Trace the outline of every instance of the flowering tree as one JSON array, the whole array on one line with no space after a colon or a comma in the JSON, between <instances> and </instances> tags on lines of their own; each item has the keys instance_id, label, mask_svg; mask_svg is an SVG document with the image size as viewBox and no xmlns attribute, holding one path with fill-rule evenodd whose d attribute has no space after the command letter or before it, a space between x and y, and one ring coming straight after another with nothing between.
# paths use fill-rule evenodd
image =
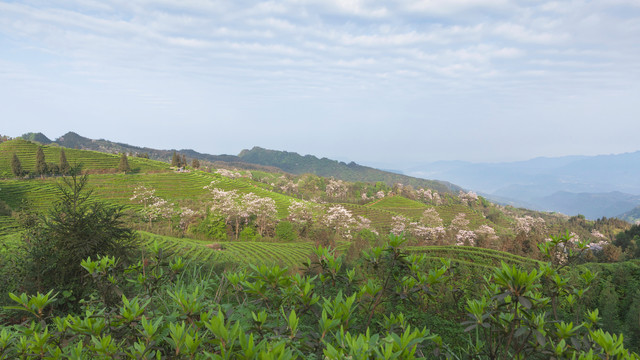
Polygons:
<instances>
[{"instance_id":1,"label":"flowering tree","mask_svg":"<svg viewBox=\"0 0 640 360\"><path fill-rule=\"evenodd\" d=\"M167 219L172 217L175 212L173 211L174 204L167 201L155 195L155 189L149 189L142 185L138 185L134 190L133 196L129 199L131 200L144 205L144 207L141 211L143 215L149 222L149 227L151 227L153 221L162 218Z\"/></svg>"},{"instance_id":2,"label":"flowering tree","mask_svg":"<svg viewBox=\"0 0 640 360\"><path fill-rule=\"evenodd\" d=\"M402 234L406 229L409 222L409 221L406 217L399 215L397 215L392 217L392 226L391 233L392 233L397 236Z\"/></svg>"},{"instance_id":3,"label":"flowering tree","mask_svg":"<svg viewBox=\"0 0 640 360\"><path fill-rule=\"evenodd\" d=\"M233 225L235 232L235 239L238 240L240 226L248 220L249 214L239 201L239 196L236 190L227 191L213 187L214 181L208 186L203 187L211 192L211 211L224 217L227 225Z\"/></svg>"},{"instance_id":4,"label":"flowering tree","mask_svg":"<svg viewBox=\"0 0 640 360\"><path fill-rule=\"evenodd\" d=\"M475 193L471 191L465 193L461 190L459 193L459 198L463 204L468 205L476 203L478 199L478 195Z\"/></svg>"},{"instance_id":5,"label":"flowering tree","mask_svg":"<svg viewBox=\"0 0 640 360\"><path fill-rule=\"evenodd\" d=\"M356 231L360 231L365 229L369 230L376 235L379 235L377 231L372 227L372 223L371 220L366 218L362 216L357 216L356 220L355 229Z\"/></svg>"},{"instance_id":6,"label":"flowering tree","mask_svg":"<svg viewBox=\"0 0 640 360\"><path fill-rule=\"evenodd\" d=\"M338 234L344 238L350 239L352 237L351 234L352 227L356 225L356 221L353 216L352 213L341 205L335 205L331 207L323 217L322 221L324 225L329 227L335 230Z\"/></svg>"},{"instance_id":7,"label":"flowering tree","mask_svg":"<svg viewBox=\"0 0 640 360\"><path fill-rule=\"evenodd\" d=\"M347 193L348 189L347 185L343 180L339 180L330 179L326 187L326 193L329 198L342 199L346 198Z\"/></svg>"},{"instance_id":8,"label":"flowering tree","mask_svg":"<svg viewBox=\"0 0 640 360\"><path fill-rule=\"evenodd\" d=\"M258 196L253 193L250 193L243 196L242 203L249 215L255 216L255 221L260 235L263 236L267 230L272 229L275 225L277 218L277 210L275 202L272 198L267 197L263 198Z\"/></svg>"},{"instance_id":9,"label":"flowering tree","mask_svg":"<svg viewBox=\"0 0 640 360\"><path fill-rule=\"evenodd\" d=\"M433 192L432 197L433 204L437 205L441 205L443 202L442 198L441 197L437 192Z\"/></svg>"},{"instance_id":10,"label":"flowering tree","mask_svg":"<svg viewBox=\"0 0 640 360\"><path fill-rule=\"evenodd\" d=\"M420 242L425 244L432 245L442 244L446 235L446 229L442 226L438 226L432 227L428 226L418 223L409 223L409 232Z\"/></svg>"},{"instance_id":11,"label":"flowering tree","mask_svg":"<svg viewBox=\"0 0 640 360\"><path fill-rule=\"evenodd\" d=\"M311 204L304 202L296 201L292 201L288 209L289 215L287 219L297 226L299 229L300 234L304 236L307 230L313 223L313 209Z\"/></svg>"},{"instance_id":12,"label":"flowering tree","mask_svg":"<svg viewBox=\"0 0 640 360\"><path fill-rule=\"evenodd\" d=\"M375 195L376 198L381 199L385 197L385 192L383 190L379 190L381 191L378 191Z\"/></svg>"},{"instance_id":13,"label":"flowering tree","mask_svg":"<svg viewBox=\"0 0 640 360\"><path fill-rule=\"evenodd\" d=\"M450 225L450 228L454 230L460 230L467 229L468 226L470 222L467 218L466 220L466 214L464 213L458 213L454 219L452 221Z\"/></svg>"},{"instance_id":14,"label":"flowering tree","mask_svg":"<svg viewBox=\"0 0 640 360\"><path fill-rule=\"evenodd\" d=\"M443 222L438 213L434 208L430 208L426 210L425 210L422 216L421 221L422 225L428 226L431 227L437 227L442 226Z\"/></svg>"},{"instance_id":15,"label":"flowering tree","mask_svg":"<svg viewBox=\"0 0 640 360\"><path fill-rule=\"evenodd\" d=\"M477 236L476 242L476 246L494 248L494 244L496 243L499 238L496 234L494 229L487 225L481 225L475 232Z\"/></svg>"},{"instance_id":16,"label":"flowering tree","mask_svg":"<svg viewBox=\"0 0 640 360\"><path fill-rule=\"evenodd\" d=\"M217 169L215 173L228 178L235 179L243 176L242 175L242 174L236 171L232 171L227 169L219 168L221 169Z\"/></svg>"},{"instance_id":17,"label":"flowering tree","mask_svg":"<svg viewBox=\"0 0 640 360\"><path fill-rule=\"evenodd\" d=\"M515 228L515 232L519 234L529 234L533 232L542 232L544 229L545 223L544 219L540 218L541 217L534 218L531 216L527 215L523 217L515 217L516 223Z\"/></svg>"},{"instance_id":18,"label":"flowering tree","mask_svg":"<svg viewBox=\"0 0 640 360\"><path fill-rule=\"evenodd\" d=\"M291 194L299 192L298 191L298 184L289 179L286 179L283 175L282 180L283 178L283 183L279 186L281 191L284 193L288 193Z\"/></svg>"},{"instance_id":19,"label":"flowering tree","mask_svg":"<svg viewBox=\"0 0 640 360\"><path fill-rule=\"evenodd\" d=\"M474 231L464 230L459 230L457 234L456 235L456 245L459 246L465 245L466 246L473 246L475 245L476 237L477 237L475 232Z\"/></svg>"},{"instance_id":20,"label":"flowering tree","mask_svg":"<svg viewBox=\"0 0 640 360\"><path fill-rule=\"evenodd\" d=\"M180 218L179 227L183 234L191 223L198 217L202 214L201 212L193 210L189 208L185 207L181 207L180 212Z\"/></svg>"},{"instance_id":21,"label":"flowering tree","mask_svg":"<svg viewBox=\"0 0 640 360\"><path fill-rule=\"evenodd\" d=\"M428 189L426 190L422 188L421 188L416 191L418 199L424 200L425 202L429 202L433 200L433 195L431 189Z\"/></svg>"}]
</instances>

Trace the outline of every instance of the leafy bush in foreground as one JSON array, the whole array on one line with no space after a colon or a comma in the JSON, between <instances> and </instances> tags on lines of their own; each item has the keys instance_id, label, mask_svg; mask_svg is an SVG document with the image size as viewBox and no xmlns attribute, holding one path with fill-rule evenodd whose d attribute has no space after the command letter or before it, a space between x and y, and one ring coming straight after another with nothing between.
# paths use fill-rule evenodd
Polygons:
<instances>
[{"instance_id":1,"label":"leafy bush in foreground","mask_svg":"<svg viewBox=\"0 0 640 360\"><path fill-rule=\"evenodd\" d=\"M503 265L488 276L486 289L480 298L467 303L470 321L465 324L470 335L467 348L453 348L443 343L440 337L410 323L404 315L380 310L393 308L393 304L435 304L438 300L438 288L448 281L449 263L429 269L422 268L423 256L406 254L402 249L404 238L392 236L384 247L375 247L361 259L373 269L370 274L357 274L355 269L347 269L341 257L336 257L331 249L319 247L315 250L317 261L308 263L308 274L290 274L286 268L264 265L220 273L203 268L185 267L180 258L168 258L157 245L137 263L117 272L118 260L113 257L83 260L82 266L95 285L95 290L84 300L82 313L52 316L49 309L59 300L58 294L10 295L16 304L6 310L27 312L30 318L17 325L5 325L0 332L0 359L21 358L122 358L141 359L164 358L191 359L290 359L298 358L361 359L471 358L482 359L540 358L574 359L638 359L637 354L629 353L624 347L621 336L609 334L598 328L598 311L587 311L583 320L578 305L582 288L569 288L560 275L561 267L551 262L536 270L527 271ZM553 313L553 302L573 305L580 322L558 321ZM558 237L543 250L550 255L569 241L570 237ZM593 274L584 273L585 284L593 280Z\"/></svg>"}]
</instances>

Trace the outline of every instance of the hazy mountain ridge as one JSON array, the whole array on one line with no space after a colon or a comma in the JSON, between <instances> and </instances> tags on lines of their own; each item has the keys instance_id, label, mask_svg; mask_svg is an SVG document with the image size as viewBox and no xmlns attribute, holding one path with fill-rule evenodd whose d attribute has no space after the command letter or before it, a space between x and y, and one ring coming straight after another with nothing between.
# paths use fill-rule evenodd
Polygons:
<instances>
[{"instance_id":1,"label":"hazy mountain ridge","mask_svg":"<svg viewBox=\"0 0 640 360\"><path fill-rule=\"evenodd\" d=\"M622 154L590 156L568 156L555 158L541 157L525 161L498 163L474 163L459 161L444 161L418 165L404 171L410 175L435 177L449 181L485 194L489 198L509 199L511 204L530 207L540 210L564 212L569 215L582 214L590 218L617 216L622 213L640 205L640 171L640 151Z\"/></svg>"},{"instance_id":2,"label":"hazy mountain ridge","mask_svg":"<svg viewBox=\"0 0 640 360\"><path fill-rule=\"evenodd\" d=\"M416 187L427 187L439 191L456 192L462 189L458 186L441 180L430 180L389 172L358 164L354 162L347 163L325 158L320 159L312 155L303 156L294 152L272 150L255 147L250 150L243 150L238 156L242 161L257 164L277 167L287 172L295 174L311 173L325 177L333 177L347 181L382 181L388 184L399 183Z\"/></svg>"}]
</instances>

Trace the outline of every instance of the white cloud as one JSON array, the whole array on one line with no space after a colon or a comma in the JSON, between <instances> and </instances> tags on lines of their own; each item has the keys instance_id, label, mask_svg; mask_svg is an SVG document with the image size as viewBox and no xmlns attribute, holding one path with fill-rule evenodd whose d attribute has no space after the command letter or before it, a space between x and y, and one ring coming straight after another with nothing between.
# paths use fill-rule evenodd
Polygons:
<instances>
[{"instance_id":1,"label":"white cloud","mask_svg":"<svg viewBox=\"0 0 640 360\"><path fill-rule=\"evenodd\" d=\"M583 0L536 2L514 2L503 0L432 0L391 2L356 0L296 0L243 2L192 0L131 1L55 0L31 0L27 2L0 2L0 79L0 91L11 94L8 83L26 90L39 84L40 94L58 89L55 99L78 92L102 94L102 101L116 104L125 98L134 119L162 107L159 117L188 112L195 120L237 116L259 132L263 116L294 120L302 118L348 126L352 118L375 116L379 124L396 117L407 123L429 111L462 124L466 121L459 104L473 102L479 110L501 109L502 121L521 117L514 103L529 101L538 105L546 98L595 99L599 95L638 91L639 67L640 10L637 1L594 2ZM417 133L427 128L420 121L411 124ZM97 109L102 106L98 97L92 100L87 96ZM629 112L637 115L637 106L628 104ZM134 99L149 106L137 107ZM521 116L531 121L531 114Z\"/></svg>"}]
</instances>

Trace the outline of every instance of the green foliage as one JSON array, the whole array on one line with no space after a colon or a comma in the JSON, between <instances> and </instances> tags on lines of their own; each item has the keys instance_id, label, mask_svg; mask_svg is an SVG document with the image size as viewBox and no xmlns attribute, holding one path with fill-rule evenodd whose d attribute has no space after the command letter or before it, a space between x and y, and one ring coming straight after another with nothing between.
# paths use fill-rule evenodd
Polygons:
<instances>
[{"instance_id":1,"label":"green foliage","mask_svg":"<svg viewBox=\"0 0 640 360\"><path fill-rule=\"evenodd\" d=\"M26 261L29 265L27 276L36 290L69 289L82 294L82 274L79 267L82 260L90 256L107 255L126 257L135 245L134 233L123 225L122 207L114 207L92 199L91 192L86 189L88 177L77 175L79 168L71 169L71 176L63 179L58 188L59 197L46 216L27 224L24 239L26 246Z\"/></svg>"},{"instance_id":2,"label":"green foliage","mask_svg":"<svg viewBox=\"0 0 640 360\"><path fill-rule=\"evenodd\" d=\"M60 298L60 294L11 295L13 305L7 309L29 314L20 325L3 327L0 331L0 358L161 358L275 359L316 358L390 359L461 358L494 359L554 358L561 359L639 359L627 349L622 335L611 334L597 327L602 318L597 310L587 312L581 322L559 321L548 318L550 299L542 294L544 287L543 279L556 271L547 267L525 270L503 264L486 277L486 288L482 295L466 302L470 320L465 324L469 337L466 346L451 346L425 327L416 326L415 319L402 313L388 311L404 304L420 308L424 300L435 305L443 300L437 289L447 285L452 275L449 261L441 260L441 267L423 268L424 257L406 254L402 249L406 240L400 236L391 236L385 246L373 249L362 259L379 272L370 273L349 269L332 250L320 247L315 250L318 260L311 268L315 274L293 274L278 265L261 265L221 273L209 272L203 267L184 264L181 258L167 258L159 242L137 263L118 271L118 260L113 257L99 257L95 260L86 259L81 263L97 290L86 299L82 312L55 316L50 310Z\"/></svg>"},{"instance_id":3,"label":"green foliage","mask_svg":"<svg viewBox=\"0 0 640 360\"><path fill-rule=\"evenodd\" d=\"M294 229L293 224L289 221L280 221L276 226L276 231L275 229L276 237L280 240L286 242L291 242L297 240L297 235Z\"/></svg>"},{"instance_id":4,"label":"green foliage","mask_svg":"<svg viewBox=\"0 0 640 360\"><path fill-rule=\"evenodd\" d=\"M46 164L44 152L43 153L42 147L38 147L36 154L35 171L36 175L44 176L47 172L47 164Z\"/></svg>"},{"instance_id":5,"label":"green foliage","mask_svg":"<svg viewBox=\"0 0 640 360\"><path fill-rule=\"evenodd\" d=\"M195 226L190 227L189 231L195 234L201 234L205 235L209 238L221 241L225 241L228 240L227 227L224 218L211 214L207 216Z\"/></svg>"},{"instance_id":6,"label":"green foliage","mask_svg":"<svg viewBox=\"0 0 640 360\"><path fill-rule=\"evenodd\" d=\"M67 175L71 169L71 168L67 160L66 155L63 149L62 148L60 152L59 163L59 170L62 175Z\"/></svg>"},{"instance_id":7,"label":"green foliage","mask_svg":"<svg viewBox=\"0 0 640 360\"><path fill-rule=\"evenodd\" d=\"M131 169L129 165L128 159L126 153L122 153L120 159L120 161L118 167L118 171L125 173L129 172Z\"/></svg>"},{"instance_id":8,"label":"green foliage","mask_svg":"<svg viewBox=\"0 0 640 360\"><path fill-rule=\"evenodd\" d=\"M20 177L21 176L23 171L21 163L16 153L13 153L11 163L11 168L13 173L16 177Z\"/></svg>"},{"instance_id":9,"label":"green foliage","mask_svg":"<svg viewBox=\"0 0 640 360\"><path fill-rule=\"evenodd\" d=\"M623 251L628 253L635 258L640 257L640 225L636 224L627 230L618 234L614 242L615 245L621 247Z\"/></svg>"},{"instance_id":10,"label":"green foliage","mask_svg":"<svg viewBox=\"0 0 640 360\"><path fill-rule=\"evenodd\" d=\"M251 226L245 226L241 232L240 230L239 239L239 240L244 241L256 241L261 239L262 238L260 234L256 231L255 227Z\"/></svg>"}]
</instances>

